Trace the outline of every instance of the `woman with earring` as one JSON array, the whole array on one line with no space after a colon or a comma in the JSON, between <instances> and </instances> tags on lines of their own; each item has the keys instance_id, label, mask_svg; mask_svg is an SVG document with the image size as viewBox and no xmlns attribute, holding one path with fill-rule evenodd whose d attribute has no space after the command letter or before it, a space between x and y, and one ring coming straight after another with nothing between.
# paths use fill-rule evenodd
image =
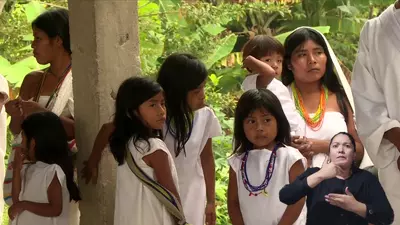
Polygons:
<instances>
[{"instance_id":1,"label":"woman with earring","mask_svg":"<svg viewBox=\"0 0 400 225\"><path fill-rule=\"evenodd\" d=\"M328 147L329 155L325 161L321 169L314 167L308 169L293 182L282 188L279 194L280 201L288 205L292 205L307 195L307 225L340 225L349 224L366 225L371 224L390 225L394 219L394 212L382 187L377 178L370 173L360 169L355 165L356 153L356 143L353 137L349 133L341 132L333 136Z\"/></svg>"}]
</instances>

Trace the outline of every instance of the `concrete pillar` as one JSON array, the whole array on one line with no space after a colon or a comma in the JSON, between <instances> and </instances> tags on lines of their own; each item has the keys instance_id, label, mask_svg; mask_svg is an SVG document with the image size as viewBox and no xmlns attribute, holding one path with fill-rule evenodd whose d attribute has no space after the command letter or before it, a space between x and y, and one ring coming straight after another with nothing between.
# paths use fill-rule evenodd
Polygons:
<instances>
[{"instance_id":1,"label":"concrete pillar","mask_svg":"<svg viewBox=\"0 0 400 225\"><path fill-rule=\"evenodd\" d=\"M103 123L110 121L115 106L111 95L112 91L116 91L122 80L131 76L138 75L140 71L139 62L139 46L138 27L137 0L69 0L70 20L70 28L72 47L72 63L73 67L76 135L77 144L79 149L78 158L78 171L82 170L82 162L87 159L91 151L95 137ZM108 150L100 165L98 185L86 185L80 178L79 183L83 199L80 204L81 218L80 225L113 225L113 217L115 192L116 162Z\"/></svg>"}]
</instances>

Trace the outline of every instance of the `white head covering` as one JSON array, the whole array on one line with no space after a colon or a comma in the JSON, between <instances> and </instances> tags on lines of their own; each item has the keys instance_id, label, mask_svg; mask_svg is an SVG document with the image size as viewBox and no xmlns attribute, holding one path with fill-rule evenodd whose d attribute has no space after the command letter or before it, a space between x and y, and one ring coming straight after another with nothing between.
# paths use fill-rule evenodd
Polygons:
<instances>
[{"instance_id":1,"label":"white head covering","mask_svg":"<svg viewBox=\"0 0 400 225\"><path fill-rule=\"evenodd\" d=\"M334 71L336 75L344 90L351 107L354 113L354 102L350 84L349 83L345 75L344 74L339 62L329 43L324 35L319 31L311 27L304 26L296 28L293 32L294 32L300 29L307 28L317 32L322 36L325 42L328 49L328 52L331 58L335 71Z\"/></svg>"}]
</instances>

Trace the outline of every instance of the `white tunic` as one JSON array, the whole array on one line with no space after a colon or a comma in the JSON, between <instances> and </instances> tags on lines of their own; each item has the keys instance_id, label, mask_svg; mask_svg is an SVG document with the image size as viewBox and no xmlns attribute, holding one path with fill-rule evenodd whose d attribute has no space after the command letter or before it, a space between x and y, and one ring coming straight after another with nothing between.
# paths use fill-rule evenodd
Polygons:
<instances>
[{"instance_id":1,"label":"white tunic","mask_svg":"<svg viewBox=\"0 0 400 225\"><path fill-rule=\"evenodd\" d=\"M128 165L125 162L122 166L118 166L117 171L116 195L115 202L114 225L175 225L174 218L148 187L144 185L130 169ZM150 167L142 160L144 156L149 155L158 150L164 151L167 154L173 180L178 189L177 175L172 156L169 152L164 142L159 139L151 138L149 140L150 146L149 151L145 152L140 149L147 149L147 145L144 141L136 143L140 148L136 148L132 141L128 144L129 150L138 166L151 178L157 181L153 168Z\"/></svg>"},{"instance_id":2,"label":"white tunic","mask_svg":"<svg viewBox=\"0 0 400 225\"><path fill-rule=\"evenodd\" d=\"M0 100L0 107L1 105L0 114L0 179L4 181L5 173L5 165L4 158L6 153L6 149L7 139L6 140L7 132L7 115L5 111L5 107L4 105L8 98L9 89L7 80L1 75L0 76L0 95L3 95L3 99L2 103ZM0 200L0 222L2 221L1 216L3 213L4 202ZM1 198L2 198L3 192L3 187L1 184L0 191Z\"/></svg>"},{"instance_id":3,"label":"white tunic","mask_svg":"<svg viewBox=\"0 0 400 225\"><path fill-rule=\"evenodd\" d=\"M400 69L399 65L400 53L400 10L395 10L393 5L387 9L378 17L371 20L366 23L361 33L359 45L359 50L353 73L352 89L354 97L356 112L356 121L360 137L370 157L374 164L378 169L380 180L393 209L395 214L395 225L400 225L400 172L397 168L397 160L400 154L397 148L387 140L383 138L384 133L394 127L400 127Z\"/></svg>"},{"instance_id":4,"label":"white tunic","mask_svg":"<svg viewBox=\"0 0 400 225\"><path fill-rule=\"evenodd\" d=\"M182 150L178 157L174 157L176 167L179 179L180 195L185 216L188 223L192 225L204 225L205 217L204 219L206 200L206 189L204 176L200 156L208 140L209 139L221 135L221 127L217 118L213 112L208 106L198 110L194 113L193 128L191 135L185 146L186 152L186 157ZM175 156L174 147L175 139L169 132L165 138L165 142L172 155ZM167 131L165 127L163 131Z\"/></svg>"},{"instance_id":5,"label":"white tunic","mask_svg":"<svg viewBox=\"0 0 400 225\"><path fill-rule=\"evenodd\" d=\"M340 132L346 132L348 131L344 116L341 112L329 111L325 112L323 121L321 127L317 130L312 130L306 123L304 119L299 122L299 126L303 128L304 133L300 134L300 135L311 139L315 139L327 141L330 141L334 135ZM317 167L321 168L328 155L323 153L320 153L313 156L312 163L311 167ZM293 91L289 85L289 92L293 97ZM310 118L314 116L314 114L309 114Z\"/></svg>"},{"instance_id":6,"label":"white tunic","mask_svg":"<svg viewBox=\"0 0 400 225\"><path fill-rule=\"evenodd\" d=\"M62 212L60 216L56 217L45 217L39 216L28 211L25 211L18 215L11 223L13 225L69 225L70 196L67 187L65 175L61 167L55 164L48 164L39 161L34 164L24 166L21 171L22 183L21 191L19 197L19 201L29 201L39 203L49 203L47 191L49 186L56 174L62 188Z\"/></svg>"},{"instance_id":7,"label":"white tunic","mask_svg":"<svg viewBox=\"0 0 400 225\"><path fill-rule=\"evenodd\" d=\"M303 129L299 125L302 120L295 107L292 97L287 88L282 82L274 78L269 85L268 83L267 89L276 95L280 102L282 106L284 112L290 124L291 130L294 135L302 135ZM245 78L242 84L242 90L247 91L252 89L256 89L256 84L258 73L254 75L250 75Z\"/></svg>"},{"instance_id":8,"label":"white tunic","mask_svg":"<svg viewBox=\"0 0 400 225\"><path fill-rule=\"evenodd\" d=\"M229 164L236 174L240 209L245 225L259 225L263 224L268 225L277 225L287 207L288 206L280 202L279 197L279 191L287 184L289 184L289 172L294 163L299 160L303 160L303 164L306 164L305 159L297 149L288 146L286 147L282 147L277 150L277 155L275 163L275 168L271 179L266 189L268 196L261 194L257 196L249 196L249 191L244 187L240 168L242 159L244 154L231 156L228 160ZM266 174L266 170L272 151L266 149L262 150L250 150L247 160L247 173L249 181L253 185L259 185L264 181ZM298 219L293 225L305 225L307 211L305 205Z\"/></svg>"}]
</instances>

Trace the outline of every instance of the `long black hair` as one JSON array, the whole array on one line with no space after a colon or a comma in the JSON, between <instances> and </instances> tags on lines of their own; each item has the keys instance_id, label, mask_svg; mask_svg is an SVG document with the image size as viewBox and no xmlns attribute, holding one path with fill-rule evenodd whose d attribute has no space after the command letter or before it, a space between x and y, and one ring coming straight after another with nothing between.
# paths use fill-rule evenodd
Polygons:
<instances>
[{"instance_id":1,"label":"long black hair","mask_svg":"<svg viewBox=\"0 0 400 225\"><path fill-rule=\"evenodd\" d=\"M291 145L290 125L285 115L279 100L272 92L267 89L262 89L256 89L250 90L246 92L241 96L239 100L235 111L234 132L234 139L235 143L234 150L233 154L240 154L248 150L253 148L253 144L247 139L244 131L243 122L249 115L251 113L258 109L263 109L269 112L273 116L274 116L277 122L277 136L275 137L275 141L286 145Z\"/></svg>"},{"instance_id":2,"label":"long black hair","mask_svg":"<svg viewBox=\"0 0 400 225\"><path fill-rule=\"evenodd\" d=\"M140 105L161 92L162 92L161 86L155 82L149 79L140 77L133 77L125 80L120 86L116 97L115 106L115 113L113 123L115 128L109 139L109 143L111 151L118 164L121 165L125 162L125 158L128 151L128 144L131 139L133 139L133 144L139 149L146 151L149 149L144 149L136 143L140 140L146 141L149 148L150 146L148 139L154 137L161 137L161 131L152 129L144 124L137 114Z\"/></svg>"},{"instance_id":3,"label":"long black hair","mask_svg":"<svg viewBox=\"0 0 400 225\"><path fill-rule=\"evenodd\" d=\"M55 9L48 10L39 15L32 23L32 28L36 28L41 30L47 34L49 38L54 38L58 36L63 42L63 46L66 51L70 54L72 53L70 43L69 20L68 10L59 8Z\"/></svg>"},{"instance_id":4,"label":"long black hair","mask_svg":"<svg viewBox=\"0 0 400 225\"><path fill-rule=\"evenodd\" d=\"M322 47L326 56L327 56L326 69L324 76L321 79L321 84L325 85L328 89L330 91L336 94L337 102L341 112L345 119L346 123L348 122L348 112L349 108L347 106L349 102L346 95L344 90L335 73L332 59L329 53L328 48L323 36L318 32L312 29L308 28L300 28L289 35L286 39L284 44L285 52L282 75L281 77L283 85L287 86L294 82L294 76L293 72L288 68L291 63L291 58L293 53L299 46L303 45L306 41L311 40Z\"/></svg>"},{"instance_id":5,"label":"long black hair","mask_svg":"<svg viewBox=\"0 0 400 225\"><path fill-rule=\"evenodd\" d=\"M65 174L66 178L67 187L70 195L70 199L77 201L81 200L79 189L74 181L74 171L73 162L70 154L70 150L68 144L68 140L66 132L59 117L51 112L41 112L32 114L25 119L22 123L21 128L27 139L27 146L23 147L28 147L33 139L35 142L35 161L41 161L48 164L55 164L59 165Z\"/></svg>"},{"instance_id":6,"label":"long black hair","mask_svg":"<svg viewBox=\"0 0 400 225\"><path fill-rule=\"evenodd\" d=\"M193 119L193 112L190 108L187 101L188 92L198 88L206 79L208 74L205 65L198 59L194 56L189 54L175 53L166 58L159 71L157 81L162 87L164 89L166 98L166 107L168 111L166 125L167 123L167 128L166 132L172 134L176 140L175 145L175 154L177 157L182 150L185 152L185 144L188 140L192 131L193 127L192 123Z\"/></svg>"}]
</instances>

